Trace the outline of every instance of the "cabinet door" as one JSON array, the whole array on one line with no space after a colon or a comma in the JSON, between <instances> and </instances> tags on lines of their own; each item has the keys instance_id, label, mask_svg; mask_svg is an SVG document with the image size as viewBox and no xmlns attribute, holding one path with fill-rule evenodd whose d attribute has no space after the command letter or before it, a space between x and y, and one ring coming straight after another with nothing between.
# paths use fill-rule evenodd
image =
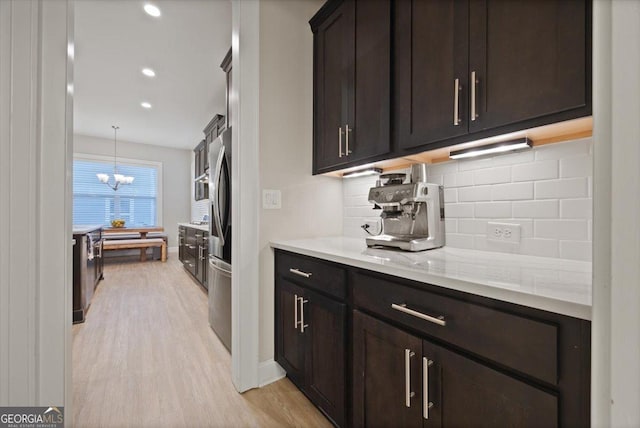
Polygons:
<instances>
[{"instance_id":1,"label":"cabinet door","mask_svg":"<svg viewBox=\"0 0 640 428\"><path fill-rule=\"evenodd\" d=\"M346 387L345 374L346 358L345 349L346 305L307 290L304 307L304 321L306 326L303 332L306 336L305 381L304 389L315 404L331 417L338 426L345 426L345 393Z\"/></svg>"},{"instance_id":2,"label":"cabinet door","mask_svg":"<svg viewBox=\"0 0 640 428\"><path fill-rule=\"evenodd\" d=\"M186 238L186 232L184 227L180 226L179 229L178 241L179 247L179 260L183 263L185 258Z\"/></svg>"},{"instance_id":3,"label":"cabinet door","mask_svg":"<svg viewBox=\"0 0 640 428\"><path fill-rule=\"evenodd\" d=\"M299 323L301 313L300 308L299 299L304 299L304 293L303 289L286 280L278 278L276 282L275 317L276 360L285 370L289 378L297 385L302 388L304 382L305 344L305 336L301 331Z\"/></svg>"},{"instance_id":4,"label":"cabinet door","mask_svg":"<svg viewBox=\"0 0 640 428\"><path fill-rule=\"evenodd\" d=\"M471 132L531 119L540 119L546 115L554 114L553 122L562 118L556 114L574 109L583 108L589 111L564 118L590 114L590 90L590 43L586 33L590 20L590 8L586 1L548 0L544 1L502 0L475 0L470 2L470 74L475 71L476 81L475 107L478 116L469 124Z\"/></svg>"},{"instance_id":5,"label":"cabinet door","mask_svg":"<svg viewBox=\"0 0 640 428\"><path fill-rule=\"evenodd\" d=\"M468 0L443 1L403 0L395 3L395 52L394 56L395 78L394 115L396 144L400 150L425 145L466 134L468 130L468 34Z\"/></svg>"},{"instance_id":6,"label":"cabinet door","mask_svg":"<svg viewBox=\"0 0 640 428\"><path fill-rule=\"evenodd\" d=\"M347 122L342 124L345 130L344 149L348 163L388 153L391 148L390 120L391 52L391 3L387 0L363 0L355 2L355 61L349 64L352 75L353 86L348 86L348 100L353 100L348 105ZM349 132L345 126L349 126Z\"/></svg>"},{"instance_id":7,"label":"cabinet door","mask_svg":"<svg viewBox=\"0 0 640 428\"><path fill-rule=\"evenodd\" d=\"M461 355L424 340L423 345L423 362L421 366L427 371L422 380L427 384L422 386L425 392L424 401L432 404L423 416L428 416L424 420L424 427L464 427L491 428L499 426L519 428L524 427L536 428L541 427L558 427L558 399L556 395L534 387L512 377L494 370Z\"/></svg>"},{"instance_id":8,"label":"cabinet door","mask_svg":"<svg viewBox=\"0 0 640 428\"><path fill-rule=\"evenodd\" d=\"M314 36L314 172L349 162L345 153L346 136L344 134L344 126L348 120L349 105L353 103L352 94L348 89L353 87L354 34L355 6L354 0L347 0L336 9L321 25Z\"/></svg>"},{"instance_id":9,"label":"cabinet door","mask_svg":"<svg viewBox=\"0 0 640 428\"><path fill-rule=\"evenodd\" d=\"M385 323L354 310L353 324L353 425L357 427L422 427L422 398L421 372L422 344L421 340Z\"/></svg>"}]
</instances>

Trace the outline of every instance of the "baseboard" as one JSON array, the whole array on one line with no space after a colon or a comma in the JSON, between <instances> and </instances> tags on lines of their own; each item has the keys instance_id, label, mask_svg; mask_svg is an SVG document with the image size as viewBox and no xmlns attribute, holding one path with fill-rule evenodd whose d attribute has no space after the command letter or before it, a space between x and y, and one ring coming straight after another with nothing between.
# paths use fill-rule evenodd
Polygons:
<instances>
[{"instance_id":1,"label":"baseboard","mask_svg":"<svg viewBox=\"0 0 640 428\"><path fill-rule=\"evenodd\" d=\"M168 247L167 250L168 253L178 253L179 247Z\"/></svg>"},{"instance_id":2,"label":"baseboard","mask_svg":"<svg viewBox=\"0 0 640 428\"><path fill-rule=\"evenodd\" d=\"M262 387L279 380L285 377L286 373L281 367L281 366L272 359L259 363L258 371L259 381L259 387Z\"/></svg>"}]
</instances>

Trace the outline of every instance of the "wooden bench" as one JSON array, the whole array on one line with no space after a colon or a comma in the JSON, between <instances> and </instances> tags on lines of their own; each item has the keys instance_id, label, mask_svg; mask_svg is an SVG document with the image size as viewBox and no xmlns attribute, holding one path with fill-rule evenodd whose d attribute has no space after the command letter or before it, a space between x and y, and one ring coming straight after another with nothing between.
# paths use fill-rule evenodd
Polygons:
<instances>
[{"instance_id":1,"label":"wooden bench","mask_svg":"<svg viewBox=\"0 0 640 428\"><path fill-rule=\"evenodd\" d=\"M132 240L136 240L148 238L150 239L155 238L160 238L164 240L168 247L168 239L167 235L163 232L151 232L147 233L145 238L141 237L140 233L131 233L127 232L117 233L113 232L105 235L105 240L123 240L127 239ZM161 259L161 246L153 247L152 257L154 259ZM140 252L146 252L147 248L142 247L144 248L140 248ZM127 250L121 250L121 253L130 254ZM167 257L168 259L168 252Z\"/></svg>"},{"instance_id":2,"label":"wooden bench","mask_svg":"<svg viewBox=\"0 0 640 428\"><path fill-rule=\"evenodd\" d=\"M152 247L161 247L161 259L164 263L167 259L167 245L164 239L160 238L148 238L146 239L115 239L113 240L105 239L103 243L103 249L106 251L112 250L135 249L144 249ZM141 251L140 261L146 261L146 252Z\"/></svg>"}]
</instances>

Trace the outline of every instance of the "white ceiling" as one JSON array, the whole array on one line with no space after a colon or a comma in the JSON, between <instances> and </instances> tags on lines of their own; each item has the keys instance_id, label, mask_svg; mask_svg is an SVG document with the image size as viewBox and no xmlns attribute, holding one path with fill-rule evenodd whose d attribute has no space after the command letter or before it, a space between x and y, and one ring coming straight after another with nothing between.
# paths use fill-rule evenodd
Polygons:
<instances>
[{"instance_id":1,"label":"white ceiling","mask_svg":"<svg viewBox=\"0 0 640 428\"><path fill-rule=\"evenodd\" d=\"M112 124L119 125L118 140L192 149L203 137L203 129L215 114L225 114L225 75L219 66L231 45L231 5L229 0L153 0L163 14L158 18L153 18L143 11L144 1L130 0L122 1L87 0L75 2L74 133L113 138ZM153 79L141 74L142 67L151 67L157 74ZM153 108L146 110L139 105L144 101L150 102Z\"/></svg>"}]
</instances>

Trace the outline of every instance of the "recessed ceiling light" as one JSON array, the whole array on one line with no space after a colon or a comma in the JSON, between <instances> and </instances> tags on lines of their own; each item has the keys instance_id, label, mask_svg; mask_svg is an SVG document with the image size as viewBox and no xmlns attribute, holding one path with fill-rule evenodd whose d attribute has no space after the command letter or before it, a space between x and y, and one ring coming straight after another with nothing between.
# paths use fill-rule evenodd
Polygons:
<instances>
[{"instance_id":1,"label":"recessed ceiling light","mask_svg":"<svg viewBox=\"0 0 640 428\"><path fill-rule=\"evenodd\" d=\"M154 70L149 68L144 68L143 67L142 72L145 76L151 77L155 77L156 74Z\"/></svg>"},{"instance_id":2,"label":"recessed ceiling light","mask_svg":"<svg viewBox=\"0 0 640 428\"><path fill-rule=\"evenodd\" d=\"M148 3L144 5L144 9L146 13L153 17L158 17L162 14L159 8L152 4Z\"/></svg>"},{"instance_id":3,"label":"recessed ceiling light","mask_svg":"<svg viewBox=\"0 0 640 428\"><path fill-rule=\"evenodd\" d=\"M141 106L146 109L149 109L153 106L148 102L141 102Z\"/></svg>"}]
</instances>

